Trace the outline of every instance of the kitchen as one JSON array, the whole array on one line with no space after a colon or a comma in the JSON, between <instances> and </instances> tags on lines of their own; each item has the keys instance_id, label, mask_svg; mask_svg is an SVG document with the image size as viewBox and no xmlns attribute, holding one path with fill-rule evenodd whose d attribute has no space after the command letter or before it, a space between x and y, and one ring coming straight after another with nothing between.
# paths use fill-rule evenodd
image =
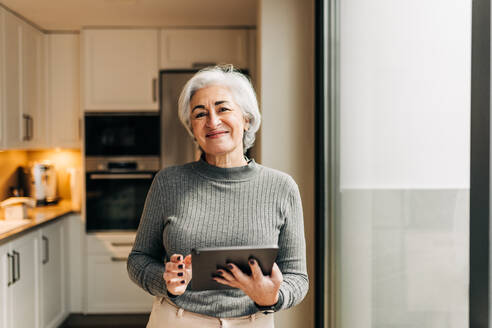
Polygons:
<instances>
[{"instance_id":1,"label":"kitchen","mask_svg":"<svg viewBox=\"0 0 492 328\"><path fill-rule=\"evenodd\" d=\"M0 322L2 327L57 327L70 318L95 318L108 314L148 313L153 299L128 280L125 261L134 238L134 222L126 232L109 220L105 226L97 226L102 220L94 220L87 197L98 193L109 194L122 187L108 191L103 175L116 172L101 172L100 165L122 171L140 166L135 159L121 157L157 155L157 161L142 173L153 175L159 168L173 164L170 157L180 162L194 157L191 143L173 145L164 138L149 154L137 154L130 150L118 154L119 162L100 158L109 150L98 150L87 131L102 131L98 124L111 112L121 119L138 113L141 119L161 118L161 128L173 120L170 114L174 91L165 88L175 84L163 82L176 72L189 72L211 63L231 63L247 71L255 85L263 108L263 126L251 155L260 163L286 171L298 181L303 199L308 256L308 270L313 273L314 235L313 167L314 155L314 135L300 137L289 127L302 125L306 130L313 126L314 110L300 113L298 104L302 103L304 108L313 108L313 3L292 1L242 1L231 4L226 1L214 1L204 6L200 1L189 1L183 4L132 0L81 1L69 2L51 0L50 7L31 1L1 1L0 9L2 24L0 56L2 60L0 87L0 200L8 199L20 185L17 168L44 164L55 168L58 204L26 209L31 219L23 225L0 234L0 281ZM313 288L311 284L311 292L298 308L276 315L276 321L282 328L314 325ZM111 197L106 197L95 208L101 210ZM17 211L24 212L29 204L15 205ZM118 200L132 199L133 190ZM178 149L191 148L184 156ZM113 127L114 131L126 125L122 123ZM284 90L297 90L286 96ZM100 143L109 135L96 138ZM14 305L23 303L22 310ZM285 110L292 115L284 117ZM281 114L283 122L277 125Z\"/></svg>"}]
</instances>

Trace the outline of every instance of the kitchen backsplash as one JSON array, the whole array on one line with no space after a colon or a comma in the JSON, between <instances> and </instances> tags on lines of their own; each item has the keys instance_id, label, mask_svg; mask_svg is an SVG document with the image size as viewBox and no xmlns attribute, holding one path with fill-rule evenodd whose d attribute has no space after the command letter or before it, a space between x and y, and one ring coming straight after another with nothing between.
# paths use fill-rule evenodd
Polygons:
<instances>
[{"instance_id":1,"label":"kitchen backsplash","mask_svg":"<svg viewBox=\"0 0 492 328\"><path fill-rule=\"evenodd\" d=\"M0 201L8 197L9 187L17 184L17 167L24 165L28 162L28 156L26 151L2 151L0 154Z\"/></svg>"},{"instance_id":2,"label":"kitchen backsplash","mask_svg":"<svg viewBox=\"0 0 492 328\"><path fill-rule=\"evenodd\" d=\"M46 150L24 151L6 151L0 152L0 201L8 197L9 187L17 185L17 174L16 170L20 166L28 165L33 162L38 161L49 160L54 164L57 171L57 185L58 195L63 199L70 199L70 178L69 169L74 168L81 169L82 163L81 152L77 150Z\"/></svg>"}]
</instances>

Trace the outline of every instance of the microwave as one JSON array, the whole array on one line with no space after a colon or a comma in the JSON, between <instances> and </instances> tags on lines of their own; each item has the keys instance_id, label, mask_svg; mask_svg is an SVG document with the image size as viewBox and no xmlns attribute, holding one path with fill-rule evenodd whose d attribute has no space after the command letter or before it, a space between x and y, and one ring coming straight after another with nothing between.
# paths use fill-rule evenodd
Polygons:
<instances>
[{"instance_id":1,"label":"microwave","mask_svg":"<svg viewBox=\"0 0 492 328\"><path fill-rule=\"evenodd\" d=\"M85 155L88 156L104 157L109 156L160 156L160 141L161 137L160 126L160 117L159 113L123 113L119 114L111 113L91 113L85 115Z\"/></svg>"}]
</instances>

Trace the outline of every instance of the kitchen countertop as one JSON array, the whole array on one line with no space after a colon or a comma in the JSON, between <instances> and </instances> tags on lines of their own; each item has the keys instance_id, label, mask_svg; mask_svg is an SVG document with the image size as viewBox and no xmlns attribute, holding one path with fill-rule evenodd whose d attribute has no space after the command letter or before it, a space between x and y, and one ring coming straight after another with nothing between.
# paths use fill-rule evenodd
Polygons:
<instances>
[{"instance_id":1,"label":"kitchen countertop","mask_svg":"<svg viewBox=\"0 0 492 328\"><path fill-rule=\"evenodd\" d=\"M23 224L15 228L4 233L0 233L0 245L6 243L48 223L56 220L67 214L77 212L72 209L71 201L63 200L58 203L59 204L33 208L28 210L28 215L29 219ZM0 227L3 222L11 222L9 221L3 221L3 212L0 216Z\"/></svg>"}]
</instances>

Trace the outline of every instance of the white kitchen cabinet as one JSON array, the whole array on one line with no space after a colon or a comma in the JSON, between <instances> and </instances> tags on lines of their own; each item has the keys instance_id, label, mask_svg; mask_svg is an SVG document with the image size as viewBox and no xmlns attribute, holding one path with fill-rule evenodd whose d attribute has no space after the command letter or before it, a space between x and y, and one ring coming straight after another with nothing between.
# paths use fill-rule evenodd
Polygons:
<instances>
[{"instance_id":1,"label":"white kitchen cabinet","mask_svg":"<svg viewBox=\"0 0 492 328\"><path fill-rule=\"evenodd\" d=\"M46 115L44 105L44 85L43 81L44 63L44 34L25 22L22 22L21 53L21 113L22 117L27 117L27 134L29 139L26 145L30 148L46 147L46 136L45 119Z\"/></svg>"},{"instance_id":2,"label":"white kitchen cabinet","mask_svg":"<svg viewBox=\"0 0 492 328\"><path fill-rule=\"evenodd\" d=\"M7 12L0 8L3 12L4 18L3 34L4 42L3 54L4 58L3 66L4 76L3 80L4 110L5 125L4 123L5 148L14 148L21 147L27 138L27 118L22 118L20 99L21 97L21 74L20 65L21 61L20 36L22 32L22 22L15 16Z\"/></svg>"},{"instance_id":3,"label":"white kitchen cabinet","mask_svg":"<svg viewBox=\"0 0 492 328\"><path fill-rule=\"evenodd\" d=\"M80 214L74 214L67 215L65 226L66 231L65 235L66 247L65 257L66 269L66 294L65 292L68 307L66 310L67 313L80 313L84 312L84 301L86 293L86 288L85 271L87 262L86 258L85 241L85 223L82 219Z\"/></svg>"},{"instance_id":4,"label":"white kitchen cabinet","mask_svg":"<svg viewBox=\"0 0 492 328\"><path fill-rule=\"evenodd\" d=\"M65 284L66 276L64 251L65 247L64 233L65 229L65 220L58 220L34 231L21 236L5 244L0 246L0 328L43 328L58 327L68 315Z\"/></svg>"},{"instance_id":5,"label":"white kitchen cabinet","mask_svg":"<svg viewBox=\"0 0 492 328\"><path fill-rule=\"evenodd\" d=\"M84 99L84 111L155 111L159 110L158 95L158 29L88 29L82 31L83 45Z\"/></svg>"},{"instance_id":6,"label":"white kitchen cabinet","mask_svg":"<svg viewBox=\"0 0 492 328\"><path fill-rule=\"evenodd\" d=\"M5 138L4 134L5 130L5 116L4 112L5 108L3 98L4 100L4 86L5 72L0 77L0 150L5 148ZM4 23L4 12L2 8L0 8L0 71L4 72L4 68L1 66L3 62L4 56L4 32L5 28Z\"/></svg>"},{"instance_id":7,"label":"white kitchen cabinet","mask_svg":"<svg viewBox=\"0 0 492 328\"><path fill-rule=\"evenodd\" d=\"M205 66L223 63L232 64L237 68L248 68L248 30L240 29L162 29L160 36L160 69L167 69L199 68Z\"/></svg>"},{"instance_id":8,"label":"white kitchen cabinet","mask_svg":"<svg viewBox=\"0 0 492 328\"><path fill-rule=\"evenodd\" d=\"M8 252L8 246L2 245L0 248L0 327L7 327L7 301L8 289L10 285L11 279L11 266L10 262L11 260L10 256L11 256Z\"/></svg>"},{"instance_id":9,"label":"white kitchen cabinet","mask_svg":"<svg viewBox=\"0 0 492 328\"><path fill-rule=\"evenodd\" d=\"M45 37L46 51L47 81L46 85L47 91L46 103L47 133L48 143L49 147L74 148L81 148L82 119L80 108L80 100L79 96L80 90L80 38L78 34L47 34Z\"/></svg>"},{"instance_id":10,"label":"white kitchen cabinet","mask_svg":"<svg viewBox=\"0 0 492 328\"><path fill-rule=\"evenodd\" d=\"M41 327L45 328L58 327L66 317L65 270L64 237L65 233L64 220L46 226L39 230L39 243L40 257L38 260L41 270Z\"/></svg>"},{"instance_id":11,"label":"white kitchen cabinet","mask_svg":"<svg viewBox=\"0 0 492 328\"><path fill-rule=\"evenodd\" d=\"M134 241L135 234L115 234L106 236L88 235L87 238L88 261L87 268L88 277L87 284L87 313L146 313L150 312L152 307L153 297L131 281L128 275L126 262Z\"/></svg>"},{"instance_id":12,"label":"white kitchen cabinet","mask_svg":"<svg viewBox=\"0 0 492 328\"><path fill-rule=\"evenodd\" d=\"M12 283L7 289L7 323L5 327L26 328L36 328L40 327L39 314L40 314L39 307L39 266L37 261L38 257L38 242L36 232L32 232L10 242L8 253L11 257L9 261L10 267L12 271Z\"/></svg>"},{"instance_id":13,"label":"white kitchen cabinet","mask_svg":"<svg viewBox=\"0 0 492 328\"><path fill-rule=\"evenodd\" d=\"M44 120L42 71L43 59L43 34L11 13L2 9L4 18L2 33L4 41L3 54L3 69L4 73L2 93L4 98L4 140L3 148L10 149L42 147L45 139L44 135L45 131Z\"/></svg>"}]
</instances>

